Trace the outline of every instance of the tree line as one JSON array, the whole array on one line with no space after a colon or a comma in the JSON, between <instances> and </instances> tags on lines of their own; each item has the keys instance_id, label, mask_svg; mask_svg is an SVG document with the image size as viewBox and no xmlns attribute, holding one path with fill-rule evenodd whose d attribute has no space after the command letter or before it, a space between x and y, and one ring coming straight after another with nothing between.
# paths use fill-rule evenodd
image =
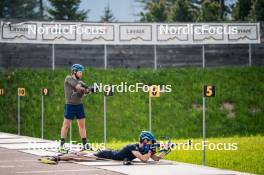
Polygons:
<instances>
[{"instance_id":1,"label":"tree line","mask_svg":"<svg viewBox=\"0 0 264 175\"><path fill-rule=\"evenodd\" d=\"M138 15L141 22L209 22L232 21L264 21L264 0L198 0L134 0L142 6L142 10ZM89 10L80 10L80 6L81 0L46 0L50 4L47 6L43 5L43 0L0 0L0 18L12 18L35 19L45 19L68 20L85 21L89 19ZM101 17L101 22L112 22L117 21L108 3Z\"/></svg>"},{"instance_id":2,"label":"tree line","mask_svg":"<svg viewBox=\"0 0 264 175\"><path fill-rule=\"evenodd\" d=\"M24 0L0 0L0 18L12 18L35 19L46 19L65 20L69 20L84 21L88 19L89 10L80 10L80 6L81 0ZM101 21L115 21L115 18L113 14L109 4L107 4L101 17ZM50 5L43 5L48 3Z\"/></svg>"},{"instance_id":3,"label":"tree line","mask_svg":"<svg viewBox=\"0 0 264 175\"><path fill-rule=\"evenodd\" d=\"M264 21L264 0L237 0L233 3L228 0L138 0L143 5L145 11L140 13L141 21L144 22L209 22L232 21Z\"/></svg>"}]
</instances>

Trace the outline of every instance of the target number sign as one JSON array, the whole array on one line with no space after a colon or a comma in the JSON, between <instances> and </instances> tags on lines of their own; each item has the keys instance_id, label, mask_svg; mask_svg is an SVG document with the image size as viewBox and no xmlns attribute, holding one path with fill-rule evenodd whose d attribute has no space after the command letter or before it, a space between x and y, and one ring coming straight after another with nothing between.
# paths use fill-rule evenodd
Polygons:
<instances>
[{"instance_id":1,"label":"target number sign","mask_svg":"<svg viewBox=\"0 0 264 175\"><path fill-rule=\"evenodd\" d=\"M0 88L0 96L3 96L4 94L4 89Z\"/></svg>"},{"instance_id":2,"label":"target number sign","mask_svg":"<svg viewBox=\"0 0 264 175\"><path fill-rule=\"evenodd\" d=\"M19 96L22 97L20 96L24 97L26 94L25 88L18 88L18 96Z\"/></svg>"},{"instance_id":3,"label":"target number sign","mask_svg":"<svg viewBox=\"0 0 264 175\"><path fill-rule=\"evenodd\" d=\"M48 96L49 94L49 89L47 88L42 88L42 95L44 96Z\"/></svg>"},{"instance_id":4,"label":"target number sign","mask_svg":"<svg viewBox=\"0 0 264 175\"><path fill-rule=\"evenodd\" d=\"M215 97L216 92L215 87L216 86L209 85L205 85L204 88L204 97Z\"/></svg>"},{"instance_id":5,"label":"target number sign","mask_svg":"<svg viewBox=\"0 0 264 175\"><path fill-rule=\"evenodd\" d=\"M155 85L151 85L153 86L150 86L149 92L149 96L152 97L160 97L160 91L159 86Z\"/></svg>"},{"instance_id":6,"label":"target number sign","mask_svg":"<svg viewBox=\"0 0 264 175\"><path fill-rule=\"evenodd\" d=\"M108 85L106 89L105 90L104 95L107 96L113 96L113 94L112 85Z\"/></svg>"}]
</instances>

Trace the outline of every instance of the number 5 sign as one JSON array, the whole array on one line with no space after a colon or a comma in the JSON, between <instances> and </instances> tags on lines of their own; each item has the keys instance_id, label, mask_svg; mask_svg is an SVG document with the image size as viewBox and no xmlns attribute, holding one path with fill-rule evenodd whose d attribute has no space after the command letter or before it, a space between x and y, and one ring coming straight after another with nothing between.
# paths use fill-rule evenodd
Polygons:
<instances>
[{"instance_id":1,"label":"number 5 sign","mask_svg":"<svg viewBox=\"0 0 264 175\"><path fill-rule=\"evenodd\" d=\"M215 86L207 85L205 85L204 88L204 97L215 97L215 93L216 95L215 90Z\"/></svg>"}]
</instances>

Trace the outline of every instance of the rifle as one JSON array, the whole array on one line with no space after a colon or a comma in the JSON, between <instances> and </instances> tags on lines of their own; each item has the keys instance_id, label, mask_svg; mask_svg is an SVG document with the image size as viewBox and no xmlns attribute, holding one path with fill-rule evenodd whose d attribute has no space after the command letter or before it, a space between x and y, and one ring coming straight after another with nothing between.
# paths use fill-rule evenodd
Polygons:
<instances>
[{"instance_id":1,"label":"rifle","mask_svg":"<svg viewBox=\"0 0 264 175\"><path fill-rule=\"evenodd\" d=\"M176 147L177 146L179 145L175 143L172 143L170 137L166 136L165 136L160 137L167 140L165 143L165 144L156 143L151 145L150 148L152 151L156 153L157 152L161 153L164 152L165 154L166 155L170 153L172 148ZM185 144L192 145L192 141L190 140L189 139L188 143Z\"/></svg>"}]
</instances>

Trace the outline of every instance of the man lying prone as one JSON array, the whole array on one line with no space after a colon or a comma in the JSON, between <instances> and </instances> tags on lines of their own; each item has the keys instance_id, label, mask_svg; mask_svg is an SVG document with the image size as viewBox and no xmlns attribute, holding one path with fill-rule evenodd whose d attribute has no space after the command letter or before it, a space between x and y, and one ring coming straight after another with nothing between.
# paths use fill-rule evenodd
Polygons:
<instances>
[{"instance_id":1,"label":"man lying prone","mask_svg":"<svg viewBox=\"0 0 264 175\"><path fill-rule=\"evenodd\" d=\"M84 151L76 153L77 154L66 154L62 156L57 156L49 157L45 159L39 159L41 162L51 164L56 164L60 161L67 161L74 160L72 161L91 160L103 160L107 159L114 160L125 161L129 162L137 158L141 161L143 162L147 162L150 158L154 160L154 161L158 161L163 158L166 154L166 152L163 152L158 155L155 155L156 151L155 147L152 146L156 143L156 141L155 137L151 132L147 131L142 131L139 136L139 143L126 145L126 146L119 150L115 151L109 150L105 150L93 153Z\"/></svg>"}]
</instances>

